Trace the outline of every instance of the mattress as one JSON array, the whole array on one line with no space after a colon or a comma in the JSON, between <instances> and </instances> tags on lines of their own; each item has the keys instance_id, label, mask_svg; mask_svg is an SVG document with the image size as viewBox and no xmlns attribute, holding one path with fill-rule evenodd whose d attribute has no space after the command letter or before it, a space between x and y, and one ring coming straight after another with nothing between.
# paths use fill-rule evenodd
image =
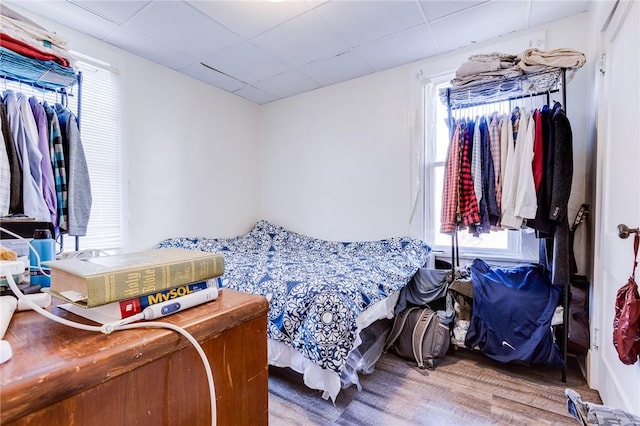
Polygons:
<instances>
[{"instance_id":1,"label":"mattress","mask_svg":"<svg viewBox=\"0 0 640 426\"><path fill-rule=\"evenodd\" d=\"M347 242L322 240L291 231L263 220L257 223L247 235L224 239L179 237L162 241L156 248L176 247L221 253L225 260L225 271L221 286L264 296L269 302L268 324L269 360L272 365L289 367L303 374L305 382L309 387L325 390L325 397L335 398L340 388L340 378L351 354L360 344L360 332L378 318L391 316L399 291L428 259L430 247L420 240L404 237L397 237L375 241Z\"/></svg>"}]
</instances>

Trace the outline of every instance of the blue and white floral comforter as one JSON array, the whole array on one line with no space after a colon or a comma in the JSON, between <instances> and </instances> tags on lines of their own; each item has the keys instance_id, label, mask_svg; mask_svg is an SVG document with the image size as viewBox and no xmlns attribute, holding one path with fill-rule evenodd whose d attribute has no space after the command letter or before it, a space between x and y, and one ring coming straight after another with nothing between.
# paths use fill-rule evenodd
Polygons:
<instances>
[{"instance_id":1,"label":"blue and white floral comforter","mask_svg":"<svg viewBox=\"0 0 640 426\"><path fill-rule=\"evenodd\" d=\"M356 317L374 303L392 294L405 286L418 269L425 264L430 248L421 241L406 237L364 242L340 242L320 240L296 233L265 221L259 221L247 235L225 239L195 238L175 238L162 241L157 248L176 247L222 253L225 261L224 286L241 291L265 296L269 300L268 335L271 339L285 343L322 368L332 370L340 374L347 358L354 347L357 332Z\"/></svg>"}]
</instances>

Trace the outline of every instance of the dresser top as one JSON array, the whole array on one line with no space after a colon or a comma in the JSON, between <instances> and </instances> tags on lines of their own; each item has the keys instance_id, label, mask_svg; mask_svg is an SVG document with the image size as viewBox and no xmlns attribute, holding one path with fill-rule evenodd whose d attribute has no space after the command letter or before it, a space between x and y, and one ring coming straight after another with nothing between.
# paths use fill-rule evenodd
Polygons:
<instances>
[{"instance_id":1,"label":"dresser top","mask_svg":"<svg viewBox=\"0 0 640 426\"><path fill-rule=\"evenodd\" d=\"M191 345L185 337L174 331L164 328L139 328L114 332L108 335L68 327L54 322L32 311L15 312L4 338L12 347L14 357L0 366L0 423L9 418L14 418L39 406L46 406L117 376ZM223 289L216 300L166 317L161 320L182 327L200 342L267 313L268 303L264 297ZM78 322L95 325L95 323L59 308L55 303L49 310L55 315Z\"/></svg>"}]
</instances>

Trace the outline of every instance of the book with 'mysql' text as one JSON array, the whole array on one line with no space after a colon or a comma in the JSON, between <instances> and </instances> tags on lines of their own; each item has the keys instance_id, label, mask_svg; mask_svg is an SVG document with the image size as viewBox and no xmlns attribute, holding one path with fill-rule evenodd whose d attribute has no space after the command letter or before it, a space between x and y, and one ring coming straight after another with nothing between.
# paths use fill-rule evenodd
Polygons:
<instances>
[{"instance_id":1,"label":"book with 'mysql' text","mask_svg":"<svg viewBox=\"0 0 640 426\"><path fill-rule=\"evenodd\" d=\"M93 307L109 303L133 298L191 283L203 281L224 275L224 260L222 254L175 248L166 248L130 253L82 259L78 258L65 259L45 262L51 269L51 281L50 294L84 307Z\"/></svg>"},{"instance_id":2,"label":"book with 'mysql' text","mask_svg":"<svg viewBox=\"0 0 640 426\"><path fill-rule=\"evenodd\" d=\"M219 287L218 282L219 278L215 278L200 282L176 287L158 292L138 297L131 299L114 302L90 308L81 307L73 303L59 304L58 307L101 324L112 323L119 320L127 318L142 312L146 307L171 300L178 300L183 296L212 287Z\"/></svg>"}]
</instances>

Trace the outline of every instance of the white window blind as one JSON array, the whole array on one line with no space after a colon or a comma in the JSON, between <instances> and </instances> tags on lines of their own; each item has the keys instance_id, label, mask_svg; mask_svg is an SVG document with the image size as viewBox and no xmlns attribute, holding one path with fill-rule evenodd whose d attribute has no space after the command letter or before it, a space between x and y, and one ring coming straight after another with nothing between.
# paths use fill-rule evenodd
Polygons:
<instances>
[{"instance_id":1,"label":"white window blind","mask_svg":"<svg viewBox=\"0 0 640 426\"><path fill-rule=\"evenodd\" d=\"M91 181L92 203L91 212L86 235L79 238L79 249L98 249L107 250L121 248L120 227L120 173L120 109L118 103L118 76L109 70L84 62L79 61L75 64L82 73L82 95L80 113L80 132ZM65 235L64 246L65 251L75 250L75 240ZM78 91L76 87L75 96L69 98L69 108L73 111L77 111Z\"/></svg>"}]
</instances>

